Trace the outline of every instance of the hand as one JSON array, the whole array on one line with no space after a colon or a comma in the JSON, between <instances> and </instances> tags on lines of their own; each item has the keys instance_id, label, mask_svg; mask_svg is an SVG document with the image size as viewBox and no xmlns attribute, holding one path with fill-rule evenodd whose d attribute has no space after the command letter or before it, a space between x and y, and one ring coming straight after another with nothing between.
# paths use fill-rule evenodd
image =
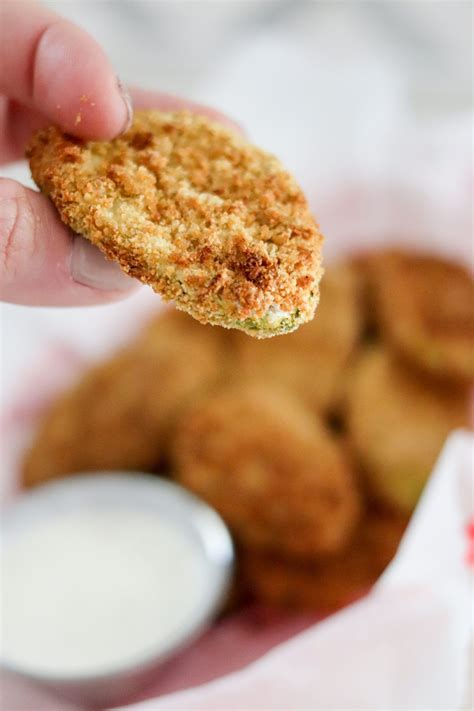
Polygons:
<instances>
[{"instance_id":1,"label":"hand","mask_svg":"<svg viewBox=\"0 0 474 711\"><path fill-rule=\"evenodd\" d=\"M132 118L131 100L118 80L102 49L86 32L35 3L4 0L0 7L0 162L5 163L22 157L31 132L42 126L54 123L69 133L85 139L111 139L128 129ZM60 220L50 201L39 193L28 189L14 181L0 178L0 295L3 300L21 304L40 305L83 305L112 301L128 295L139 283L124 274L115 263L106 261L102 254L86 240L73 234ZM167 109L190 108L225 123L233 123L214 111L170 96L138 90L131 91L137 106Z\"/></svg>"}]
</instances>

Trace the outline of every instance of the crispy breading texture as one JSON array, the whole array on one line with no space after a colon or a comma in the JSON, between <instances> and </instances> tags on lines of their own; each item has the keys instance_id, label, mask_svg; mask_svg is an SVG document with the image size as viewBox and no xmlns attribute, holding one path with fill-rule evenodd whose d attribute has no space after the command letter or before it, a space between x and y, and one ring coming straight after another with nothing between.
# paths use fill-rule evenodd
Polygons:
<instances>
[{"instance_id":1,"label":"crispy breading texture","mask_svg":"<svg viewBox=\"0 0 474 711\"><path fill-rule=\"evenodd\" d=\"M187 411L177 425L172 460L174 474L178 481L199 495L216 508L231 527L238 542L257 549L278 551L310 559L319 553L338 550L347 541L359 517L359 496L351 468L343 452L319 419L284 392L279 392L262 386L241 384L220 390Z\"/></svg>"},{"instance_id":2,"label":"crispy breading texture","mask_svg":"<svg viewBox=\"0 0 474 711\"><path fill-rule=\"evenodd\" d=\"M438 378L465 381L474 379L474 280L465 268L434 256L391 250L370 255L361 264L368 281L369 295L382 331L392 346L409 361Z\"/></svg>"},{"instance_id":3,"label":"crispy breading texture","mask_svg":"<svg viewBox=\"0 0 474 711\"><path fill-rule=\"evenodd\" d=\"M469 388L424 379L420 373L410 369L382 345L367 350L360 358L347 381L347 415L349 440L360 461L372 494L376 498L402 512L410 513L414 508L433 466L450 431L469 424Z\"/></svg>"},{"instance_id":4,"label":"crispy breading texture","mask_svg":"<svg viewBox=\"0 0 474 711\"><path fill-rule=\"evenodd\" d=\"M29 487L66 474L98 470L132 470L155 471L167 446L170 428L174 418L190 397L209 384L219 371L221 358L220 344L209 331L185 315L173 311L153 320L130 346L104 362L91 367L73 387L55 400L43 420L32 444L24 459L22 475L24 485Z\"/></svg>"},{"instance_id":5,"label":"crispy breading texture","mask_svg":"<svg viewBox=\"0 0 474 711\"><path fill-rule=\"evenodd\" d=\"M150 110L136 112L132 129L110 142L82 142L52 127L39 131L31 141L27 152L34 181L53 201L63 221L76 232L88 238L110 258L116 260L126 272L144 282L199 321L239 329L259 339L292 331L312 318L319 299L318 285L321 275L321 235L299 186L276 158L251 145L230 129L188 112L165 112Z\"/></svg>"},{"instance_id":6,"label":"crispy breading texture","mask_svg":"<svg viewBox=\"0 0 474 711\"><path fill-rule=\"evenodd\" d=\"M305 564L297 560L250 551L243 551L240 564L242 584L254 598L264 603L296 609L307 609L328 613L352 602L367 592L380 576L395 554L407 523L407 518L384 512L368 512L362 520L349 544L340 553L323 557L318 561Z\"/></svg>"},{"instance_id":7,"label":"crispy breading texture","mask_svg":"<svg viewBox=\"0 0 474 711\"><path fill-rule=\"evenodd\" d=\"M321 301L314 319L283 339L257 341L246 338L243 334L234 333L234 356L236 360L236 368L242 377L273 386L284 387L297 396L316 412L325 412L337 409L343 374L356 349L361 336L362 324L358 272L346 263L326 267L320 286Z\"/></svg>"}]
</instances>

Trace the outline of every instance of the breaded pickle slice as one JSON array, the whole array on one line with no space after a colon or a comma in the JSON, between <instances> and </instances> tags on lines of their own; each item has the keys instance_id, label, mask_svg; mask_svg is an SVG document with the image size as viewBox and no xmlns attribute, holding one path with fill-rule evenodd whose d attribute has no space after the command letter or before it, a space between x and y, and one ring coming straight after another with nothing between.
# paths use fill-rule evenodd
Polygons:
<instances>
[{"instance_id":1,"label":"breaded pickle slice","mask_svg":"<svg viewBox=\"0 0 474 711\"><path fill-rule=\"evenodd\" d=\"M284 387L299 397L315 412L325 412L337 407L344 372L357 347L362 332L362 321L357 272L348 263L328 266L320 284L321 301L313 320L285 338L260 341L246 338L243 334L234 333L234 353L236 365L243 377L273 386Z\"/></svg>"},{"instance_id":2,"label":"breaded pickle slice","mask_svg":"<svg viewBox=\"0 0 474 711\"><path fill-rule=\"evenodd\" d=\"M167 448L170 428L179 410L216 376L222 359L217 329L206 329L185 314L172 310L153 319L131 344L104 361L93 365L65 392L59 395L45 412L33 441L24 458L22 475L24 485L30 487L63 475L98 470L130 470L155 471Z\"/></svg>"},{"instance_id":3,"label":"breaded pickle slice","mask_svg":"<svg viewBox=\"0 0 474 711\"><path fill-rule=\"evenodd\" d=\"M342 551L323 557L309 564L293 559L246 550L242 552L240 568L243 585L251 596L264 603L294 610L313 610L321 612L331 612L352 602L367 592L380 576L395 554L407 523L407 518L384 511L369 511L364 515L351 540Z\"/></svg>"},{"instance_id":4,"label":"breaded pickle slice","mask_svg":"<svg viewBox=\"0 0 474 711\"><path fill-rule=\"evenodd\" d=\"M172 459L174 474L179 482L202 497L218 510L234 532L237 541L252 548L281 552L307 559L319 554L338 550L346 543L358 520L360 509L359 493L350 464L338 442L324 426L321 420L287 394L267 387L241 383L218 390L188 410L177 424Z\"/></svg>"},{"instance_id":5,"label":"breaded pickle slice","mask_svg":"<svg viewBox=\"0 0 474 711\"><path fill-rule=\"evenodd\" d=\"M368 280L369 292L382 331L392 346L408 361L440 379L467 381L474 379L474 281L466 269L459 265L434 256L391 250L370 255L363 266Z\"/></svg>"},{"instance_id":6,"label":"breaded pickle slice","mask_svg":"<svg viewBox=\"0 0 474 711\"><path fill-rule=\"evenodd\" d=\"M372 496L399 511L409 513L414 509L427 479L448 435L453 429L469 425L469 395L468 388L425 378L417 371L409 368L381 344L368 350L361 355L348 380L347 405L347 419L349 440L359 458L367 480Z\"/></svg>"},{"instance_id":7,"label":"breaded pickle slice","mask_svg":"<svg viewBox=\"0 0 474 711\"><path fill-rule=\"evenodd\" d=\"M201 322L239 329L259 339L290 332L313 317L319 298L322 236L299 187L277 158L247 143L241 135L206 118L186 112L137 111L130 131L109 142L82 142L53 127L37 132L27 149L33 178L54 203L63 221L76 232L86 237L124 269Z\"/></svg>"}]
</instances>

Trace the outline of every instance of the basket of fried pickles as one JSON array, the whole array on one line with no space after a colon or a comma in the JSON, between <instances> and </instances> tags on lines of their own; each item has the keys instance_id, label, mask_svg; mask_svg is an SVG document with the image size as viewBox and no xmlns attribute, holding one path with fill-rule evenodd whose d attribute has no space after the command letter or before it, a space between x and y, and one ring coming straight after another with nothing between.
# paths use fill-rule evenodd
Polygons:
<instances>
[{"instance_id":1,"label":"basket of fried pickles","mask_svg":"<svg viewBox=\"0 0 474 711\"><path fill-rule=\"evenodd\" d=\"M474 289L472 278L463 267L426 253L385 248L327 266L321 282L320 304L312 321L291 334L264 340L251 339L244 333L201 324L185 314L170 308L155 315L133 342L89 370L44 411L22 465L22 485L30 488L57 477L98 470L131 470L167 475L203 498L220 513L232 531L238 553L232 606L254 601L279 608L331 612L365 594L391 561L449 432L469 425L469 389L473 379Z\"/></svg>"}]
</instances>

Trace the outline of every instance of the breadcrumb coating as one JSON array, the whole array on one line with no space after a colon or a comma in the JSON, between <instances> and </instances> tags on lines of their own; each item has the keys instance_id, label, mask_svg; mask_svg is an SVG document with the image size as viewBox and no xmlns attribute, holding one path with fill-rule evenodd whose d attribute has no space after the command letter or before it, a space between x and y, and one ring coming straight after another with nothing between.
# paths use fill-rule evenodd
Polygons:
<instances>
[{"instance_id":1,"label":"breadcrumb coating","mask_svg":"<svg viewBox=\"0 0 474 711\"><path fill-rule=\"evenodd\" d=\"M347 423L349 440L362 465L372 496L399 511L409 513L414 509L427 479L448 435L452 430L469 425L469 393L468 388L426 379L418 372L408 368L403 361L399 361L383 345L366 350L361 356L347 380Z\"/></svg>"},{"instance_id":2,"label":"breadcrumb coating","mask_svg":"<svg viewBox=\"0 0 474 711\"><path fill-rule=\"evenodd\" d=\"M320 420L286 393L254 385L239 385L220 389L185 412L176 429L172 458L173 472L178 481L202 497L217 509L231 527L239 543L261 550L270 550L310 559L318 554L337 550L348 540L358 519L360 508L359 494L350 465L340 447Z\"/></svg>"},{"instance_id":3,"label":"breadcrumb coating","mask_svg":"<svg viewBox=\"0 0 474 711\"><path fill-rule=\"evenodd\" d=\"M337 409L343 374L356 349L361 336L362 323L358 273L349 265L345 263L327 267L320 286L321 301L314 319L283 339L260 341L246 338L243 334L234 333L234 355L236 359L235 369L242 377L265 383L270 386L284 387L302 399L313 411L327 413Z\"/></svg>"},{"instance_id":4,"label":"breadcrumb coating","mask_svg":"<svg viewBox=\"0 0 474 711\"><path fill-rule=\"evenodd\" d=\"M71 473L104 470L129 470L156 471L166 450L172 423L182 407L214 378L219 371L221 359L220 343L213 333L185 315L174 310L152 320L135 342L109 359L91 367L72 388L58 397L45 414L31 446L24 459L22 475L23 484L28 487Z\"/></svg>"},{"instance_id":5,"label":"breadcrumb coating","mask_svg":"<svg viewBox=\"0 0 474 711\"><path fill-rule=\"evenodd\" d=\"M126 272L145 283L199 321L239 329L259 338L290 332L313 317L319 298L318 284L322 273L320 252L323 239L297 183L275 157L247 143L240 135L204 117L185 112L165 112L150 110L136 112L132 129L110 142L82 142L52 126L35 134L27 151L34 181L52 199L64 223L99 247L106 256L117 261Z\"/></svg>"},{"instance_id":6,"label":"breadcrumb coating","mask_svg":"<svg viewBox=\"0 0 474 711\"><path fill-rule=\"evenodd\" d=\"M306 564L294 559L248 551L242 553L240 565L242 584L254 598L264 603L296 609L305 609L323 612L331 612L354 601L368 592L395 555L408 521L406 517L383 511L369 511L363 518L347 546L341 551Z\"/></svg>"},{"instance_id":7,"label":"breadcrumb coating","mask_svg":"<svg viewBox=\"0 0 474 711\"><path fill-rule=\"evenodd\" d=\"M413 364L439 378L465 381L474 380L474 281L466 269L449 261L429 255L391 250L370 255L360 264L368 282L369 299L372 303L376 317L385 336L395 350Z\"/></svg>"}]
</instances>

